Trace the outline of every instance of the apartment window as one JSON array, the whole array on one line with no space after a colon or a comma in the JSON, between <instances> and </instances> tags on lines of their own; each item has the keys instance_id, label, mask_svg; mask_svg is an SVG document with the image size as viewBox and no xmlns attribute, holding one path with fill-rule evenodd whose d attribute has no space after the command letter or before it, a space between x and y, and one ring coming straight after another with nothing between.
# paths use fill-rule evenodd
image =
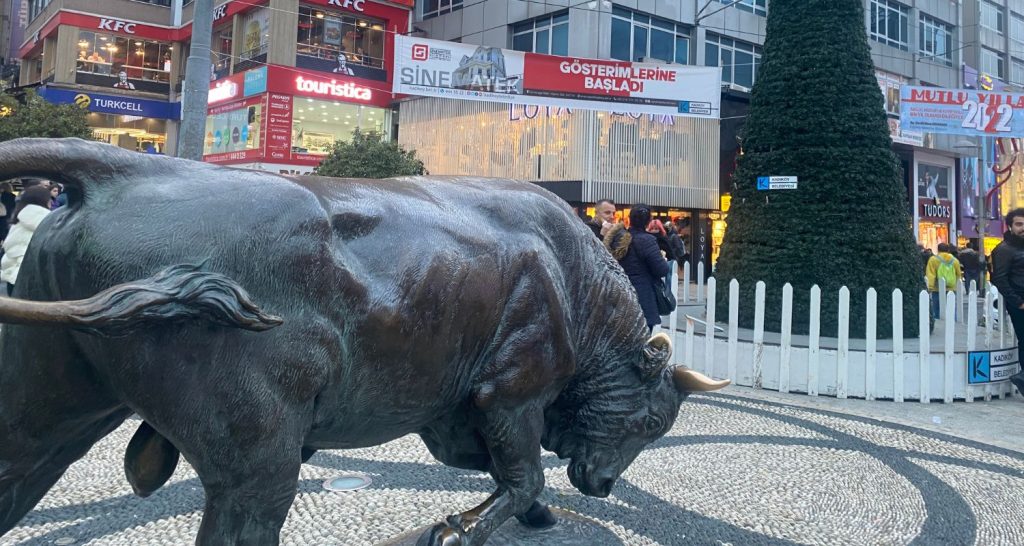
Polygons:
<instances>
[{"instance_id":1,"label":"apartment window","mask_svg":"<svg viewBox=\"0 0 1024 546\"><path fill-rule=\"evenodd\" d=\"M943 62L948 65L952 66L952 55L953 27L936 19L922 15L920 21L920 50L921 54L939 62Z\"/></svg>"},{"instance_id":2,"label":"apartment window","mask_svg":"<svg viewBox=\"0 0 1024 546\"><path fill-rule=\"evenodd\" d=\"M872 39L881 43L907 51L909 50L909 8L891 0L871 0L870 11L870 35Z\"/></svg>"},{"instance_id":3,"label":"apartment window","mask_svg":"<svg viewBox=\"0 0 1024 546\"><path fill-rule=\"evenodd\" d=\"M364 17L356 13L348 12L338 13L300 5L299 10L297 37L297 55L338 62L334 73L352 74L349 64L362 65L377 68L384 68L385 22Z\"/></svg>"},{"instance_id":4,"label":"apartment window","mask_svg":"<svg viewBox=\"0 0 1024 546\"><path fill-rule=\"evenodd\" d=\"M518 51L567 56L568 52L568 36L569 16L568 11L513 25L513 49Z\"/></svg>"},{"instance_id":5,"label":"apartment window","mask_svg":"<svg viewBox=\"0 0 1024 546\"><path fill-rule=\"evenodd\" d=\"M737 0L719 0L719 2L726 4L732 4L738 9L763 16L767 16L767 0Z\"/></svg>"},{"instance_id":6,"label":"apartment window","mask_svg":"<svg viewBox=\"0 0 1024 546\"><path fill-rule=\"evenodd\" d=\"M983 0L980 5L981 13L981 25L1002 34L1005 30L1005 18L1003 10L1001 6Z\"/></svg>"},{"instance_id":7,"label":"apartment window","mask_svg":"<svg viewBox=\"0 0 1024 546\"><path fill-rule=\"evenodd\" d=\"M422 3L423 7L422 18L426 19L446 14L456 10L462 9L463 5L463 0L424 0Z\"/></svg>"},{"instance_id":8,"label":"apartment window","mask_svg":"<svg viewBox=\"0 0 1024 546\"><path fill-rule=\"evenodd\" d=\"M1010 69L1010 82L1017 85L1024 81L1024 60L1015 58L1011 58Z\"/></svg>"},{"instance_id":9,"label":"apartment window","mask_svg":"<svg viewBox=\"0 0 1024 546\"><path fill-rule=\"evenodd\" d=\"M611 58L625 61L638 61L649 58L680 64L687 64L689 57L689 39L687 27L666 20L632 11L613 5L612 11L611 46Z\"/></svg>"},{"instance_id":10,"label":"apartment window","mask_svg":"<svg viewBox=\"0 0 1024 546\"><path fill-rule=\"evenodd\" d=\"M157 5L166 7L170 7L171 4L171 0L132 0L138 2Z\"/></svg>"},{"instance_id":11,"label":"apartment window","mask_svg":"<svg viewBox=\"0 0 1024 546\"><path fill-rule=\"evenodd\" d=\"M748 88L752 88L755 81L757 70L761 61L762 51L759 46L708 33L705 40L705 66L722 66L722 83L732 83Z\"/></svg>"},{"instance_id":12,"label":"apartment window","mask_svg":"<svg viewBox=\"0 0 1024 546\"><path fill-rule=\"evenodd\" d=\"M40 14L51 2L51 0L27 0L28 8L28 20L32 20Z\"/></svg>"},{"instance_id":13,"label":"apartment window","mask_svg":"<svg viewBox=\"0 0 1024 546\"><path fill-rule=\"evenodd\" d=\"M1006 75L1004 58L1001 53L983 47L981 49L980 70L984 73L999 79L1004 79Z\"/></svg>"},{"instance_id":14,"label":"apartment window","mask_svg":"<svg viewBox=\"0 0 1024 546\"><path fill-rule=\"evenodd\" d=\"M1020 51L1024 50L1024 16L1015 13L1011 13L1010 18L1010 37L1016 44L1015 51Z\"/></svg>"}]
</instances>

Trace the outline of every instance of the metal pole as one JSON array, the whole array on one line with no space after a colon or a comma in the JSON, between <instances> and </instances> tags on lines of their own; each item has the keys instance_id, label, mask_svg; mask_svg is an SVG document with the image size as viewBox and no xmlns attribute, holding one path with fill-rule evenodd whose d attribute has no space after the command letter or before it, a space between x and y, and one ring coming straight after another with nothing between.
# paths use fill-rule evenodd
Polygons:
<instances>
[{"instance_id":1,"label":"metal pole","mask_svg":"<svg viewBox=\"0 0 1024 546\"><path fill-rule=\"evenodd\" d=\"M979 289L984 291L985 287L987 274L987 260L985 252L985 237L987 233L986 218L987 220L986 204L988 164L988 137L980 137L980 156L978 166L979 173L978 178L978 197L976 229L978 233L979 249L978 248L981 265L981 277L979 281Z\"/></svg>"},{"instance_id":2,"label":"metal pole","mask_svg":"<svg viewBox=\"0 0 1024 546\"><path fill-rule=\"evenodd\" d=\"M213 12L213 0L195 0L193 14L191 47L187 62L183 91L182 118L178 143L178 157L201 161L203 147L210 81L210 47L212 36Z\"/></svg>"}]
</instances>

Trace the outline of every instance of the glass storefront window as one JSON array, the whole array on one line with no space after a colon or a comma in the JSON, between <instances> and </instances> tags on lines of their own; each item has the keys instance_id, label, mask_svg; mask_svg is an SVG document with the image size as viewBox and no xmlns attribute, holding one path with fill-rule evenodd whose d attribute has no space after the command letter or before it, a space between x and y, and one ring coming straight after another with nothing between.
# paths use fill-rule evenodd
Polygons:
<instances>
[{"instance_id":1,"label":"glass storefront window","mask_svg":"<svg viewBox=\"0 0 1024 546\"><path fill-rule=\"evenodd\" d=\"M211 45L212 58L211 79L214 80L222 78L230 74L233 35L232 37L232 25L228 24L213 30L213 39Z\"/></svg>"},{"instance_id":2,"label":"glass storefront window","mask_svg":"<svg viewBox=\"0 0 1024 546\"><path fill-rule=\"evenodd\" d=\"M207 155L258 149L262 109L260 104L249 105L239 104L237 108L213 114L207 116L203 155Z\"/></svg>"},{"instance_id":3,"label":"glass storefront window","mask_svg":"<svg viewBox=\"0 0 1024 546\"><path fill-rule=\"evenodd\" d=\"M918 167L918 197L941 200L946 200L951 199L951 190L950 186L951 170L949 167L939 166L920 163Z\"/></svg>"},{"instance_id":4,"label":"glass storefront window","mask_svg":"<svg viewBox=\"0 0 1024 546\"><path fill-rule=\"evenodd\" d=\"M388 110L384 109L345 103L296 97L293 103L292 150L297 153L324 154L329 153L335 141L350 141L354 130L358 128L362 132L371 132L386 133Z\"/></svg>"},{"instance_id":5,"label":"glass storefront window","mask_svg":"<svg viewBox=\"0 0 1024 546\"><path fill-rule=\"evenodd\" d=\"M156 152L163 153L166 142L166 120L133 116L107 114L91 112L87 116L87 122L96 138L100 141L134 151L145 152L150 145Z\"/></svg>"},{"instance_id":6,"label":"glass storefront window","mask_svg":"<svg viewBox=\"0 0 1024 546\"><path fill-rule=\"evenodd\" d=\"M348 63L379 68L384 68L384 44L385 22L361 16L336 13L308 7L300 7L297 37L297 55L332 60L337 59L339 55L345 55Z\"/></svg>"},{"instance_id":7,"label":"glass storefront window","mask_svg":"<svg viewBox=\"0 0 1024 546\"><path fill-rule=\"evenodd\" d=\"M78 44L77 72L118 77L115 88L136 89L129 80L146 80L162 82L168 82L170 78L173 45L168 43L80 30Z\"/></svg>"}]
</instances>

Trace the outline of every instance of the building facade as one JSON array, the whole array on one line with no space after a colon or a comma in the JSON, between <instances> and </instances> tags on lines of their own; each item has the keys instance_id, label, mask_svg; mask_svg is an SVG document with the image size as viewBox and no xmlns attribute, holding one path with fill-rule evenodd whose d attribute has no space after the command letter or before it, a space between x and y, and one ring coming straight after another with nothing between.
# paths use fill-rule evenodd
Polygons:
<instances>
[{"instance_id":1,"label":"building facade","mask_svg":"<svg viewBox=\"0 0 1024 546\"><path fill-rule=\"evenodd\" d=\"M721 189L720 207L687 197L686 189L699 187L709 179L693 179L708 173L689 173L676 179L675 191L666 191L655 204L681 211L694 220L694 246L707 239L707 255L714 256L724 230L728 204L728 189L740 144L738 139L749 103L749 92L757 78L770 0L684 0L669 2L649 0L622 0L560 5L519 0L491 0L464 3L460 0L428 0L417 7L415 29L432 38L542 53L621 60L722 67L723 82L718 163L714 184ZM942 241L956 241L959 227L955 206L960 157L965 153L950 136L907 133L899 130L899 88L906 84L963 87L963 65L979 67L984 74L1000 66L993 60L980 60L970 46L976 32L986 32L984 25L974 26L968 14L985 3L1001 6L1008 29L1014 13L1021 13L1019 21L1024 26L1024 12L1014 12L1012 5L1024 0L967 0L963 3L946 0L864 0L865 24L880 86L885 97L894 149L901 161L918 241L932 248ZM1003 71L1011 70L1012 33L1007 30L1002 42L987 45L993 51L1004 52ZM544 169L530 173L533 180L548 181ZM429 166L433 155L424 154ZM1020 64L1024 71L1024 52Z\"/></svg>"},{"instance_id":2,"label":"building facade","mask_svg":"<svg viewBox=\"0 0 1024 546\"><path fill-rule=\"evenodd\" d=\"M228 0L215 6L210 93L204 156L207 161L286 172L310 172L334 141L349 138L355 128L391 133L391 54L395 34L408 32L412 0L377 2L370 0ZM38 84L40 94L53 102L77 104L89 110L89 123L98 138L125 148L174 154L177 137L182 81L191 38L192 0L29 0L27 26L17 54L21 60L21 85Z\"/></svg>"}]
</instances>

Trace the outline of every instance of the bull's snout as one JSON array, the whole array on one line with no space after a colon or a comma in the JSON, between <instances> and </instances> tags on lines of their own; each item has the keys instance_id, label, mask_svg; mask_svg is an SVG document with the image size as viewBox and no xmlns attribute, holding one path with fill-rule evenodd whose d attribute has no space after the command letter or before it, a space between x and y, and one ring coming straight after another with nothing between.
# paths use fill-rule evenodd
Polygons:
<instances>
[{"instance_id":1,"label":"bull's snout","mask_svg":"<svg viewBox=\"0 0 1024 546\"><path fill-rule=\"evenodd\" d=\"M619 474L606 466L602 466L581 462L573 462L568 469L568 476L572 484L582 493L586 495L603 498L609 495Z\"/></svg>"}]
</instances>

